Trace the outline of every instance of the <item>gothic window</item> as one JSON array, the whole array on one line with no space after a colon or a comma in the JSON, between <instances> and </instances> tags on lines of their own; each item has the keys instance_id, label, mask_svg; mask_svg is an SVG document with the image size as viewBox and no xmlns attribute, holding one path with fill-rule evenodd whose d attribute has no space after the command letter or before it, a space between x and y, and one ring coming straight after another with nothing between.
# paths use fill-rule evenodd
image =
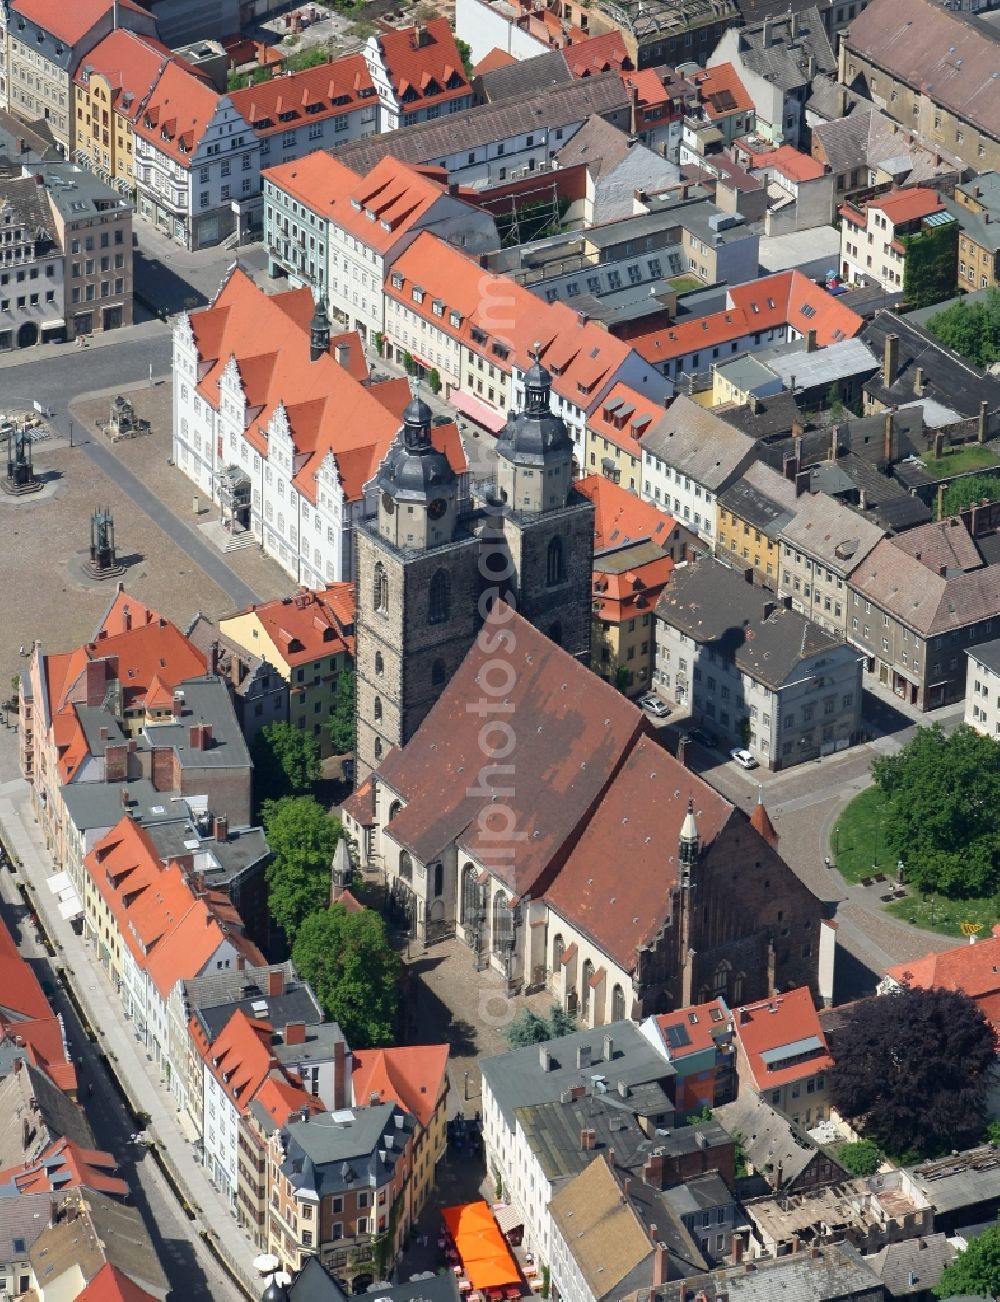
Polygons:
<instances>
[{"instance_id":1,"label":"gothic window","mask_svg":"<svg viewBox=\"0 0 1000 1302\"><path fill-rule=\"evenodd\" d=\"M739 972L733 977L732 996L733 1004L738 1004L742 1001L743 995L743 989L745 978L745 973Z\"/></svg>"},{"instance_id":2,"label":"gothic window","mask_svg":"<svg viewBox=\"0 0 1000 1302\"><path fill-rule=\"evenodd\" d=\"M562 626L561 621L555 621L549 631L549 638L558 646L562 646Z\"/></svg>"},{"instance_id":3,"label":"gothic window","mask_svg":"<svg viewBox=\"0 0 1000 1302\"><path fill-rule=\"evenodd\" d=\"M374 702L373 712L375 721L381 721L383 714L381 699L376 695Z\"/></svg>"},{"instance_id":4,"label":"gothic window","mask_svg":"<svg viewBox=\"0 0 1000 1302\"><path fill-rule=\"evenodd\" d=\"M562 958L565 948L565 942L562 934L558 933L555 937L553 943L553 951L552 966L553 972L558 972L562 965Z\"/></svg>"},{"instance_id":5,"label":"gothic window","mask_svg":"<svg viewBox=\"0 0 1000 1302\"><path fill-rule=\"evenodd\" d=\"M375 673L380 676L384 671L384 660L381 652L376 650L375 659Z\"/></svg>"},{"instance_id":6,"label":"gothic window","mask_svg":"<svg viewBox=\"0 0 1000 1302\"><path fill-rule=\"evenodd\" d=\"M434 865L433 893L436 898L441 895L443 891L443 865L439 862Z\"/></svg>"},{"instance_id":7,"label":"gothic window","mask_svg":"<svg viewBox=\"0 0 1000 1302\"><path fill-rule=\"evenodd\" d=\"M412 859L409 852L403 851L400 856L399 863L399 876L408 882L412 882L413 878L413 870Z\"/></svg>"},{"instance_id":8,"label":"gothic window","mask_svg":"<svg viewBox=\"0 0 1000 1302\"><path fill-rule=\"evenodd\" d=\"M625 1001L624 992L620 984L615 984L612 994L612 1021L619 1021L625 1019Z\"/></svg>"},{"instance_id":9,"label":"gothic window","mask_svg":"<svg viewBox=\"0 0 1000 1302\"><path fill-rule=\"evenodd\" d=\"M546 582L549 587L562 583L565 579L565 563L562 539L557 536L551 539L547 551L547 565Z\"/></svg>"},{"instance_id":10,"label":"gothic window","mask_svg":"<svg viewBox=\"0 0 1000 1302\"><path fill-rule=\"evenodd\" d=\"M389 809L388 818L388 822L391 822L400 811L402 807L401 802L396 800L391 803Z\"/></svg>"},{"instance_id":11,"label":"gothic window","mask_svg":"<svg viewBox=\"0 0 1000 1302\"><path fill-rule=\"evenodd\" d=\"M380 738L376 737L374 743L374 754L376 759L381 758L382 752L382 742Z\"/></svg>"},{"instance_id":12,"label":"gothic window","mask_svg":"<svg viewBox=\"0 0 1000 1302\"><path fill-rule=\"evenodd\" d=\"M433 685L443 685L446 677L445 664L444 659L437 659L432 663L431 678Z\"/></svg>"},{"instance_id":13,"label":"gothic window","mask_svg":"<svg viewBox=\"0 0 1000 1302\"><path fill-rule=\"evenodd\" d=\"M492 947L495 954L506 955L513 949L513 916L506 896L503 891L498 891L493 900L492 921Z\"/></svg>"},{"instance_id":14,"label":"gothic window","mask_svg":"<svg viewBox=\"0 0 1000 1302\"><path fill-rule=\"evenodd\" d=\"M447 573L442 569L437 571L431 579L429 590L429 623L434 624L446 622L449 618L450 608L450 602L449 581Z\"/></svg>"},{"instance_id":15,"label":"gothic window","mask_svg":"<svg viewBox=\"0 0 1000 1302\"><path fill-rule=\"evenodd\" d=\"M591 979L594 974L594 964L589 958L583 963L581 981L581 1008L584 1021L589 1020L590 1010L591 988Z\"/></svg>"},{"instance_id":16,"label":"gothic window","mask_svg":"<svg viewBox=\"0 0 1000 1302\"><path fill-rule=\"evenodd\" d=\"M731 966L726 960L722 960L718 965L715 971L713 985L714 990L716 994L724 994L728 986Z\"/></svg>"},{"instance_id":17,"label":"gothic window","mask_svg":"<svg viewBox=\"0 0 1000 1302\"><path fill-rule=\"evenodd\" d=\"M477 920L479 903L478 896L478 889L476 881L477 871L473 864L468 863L463 867L462 878L462 911L463 925L468 929L474 928Z\"/></svg>"},{"instance_id":18,"label":"gothic window","mask_svg":"<svg viewBox=\"0 0 1000 1302\"><path fill-rule=\"evenodd\" d=\"M384 565L377 561L374 572L373 601L373 609L379 613L388 613L388 578Z\"/></svg>"}]
</instances>

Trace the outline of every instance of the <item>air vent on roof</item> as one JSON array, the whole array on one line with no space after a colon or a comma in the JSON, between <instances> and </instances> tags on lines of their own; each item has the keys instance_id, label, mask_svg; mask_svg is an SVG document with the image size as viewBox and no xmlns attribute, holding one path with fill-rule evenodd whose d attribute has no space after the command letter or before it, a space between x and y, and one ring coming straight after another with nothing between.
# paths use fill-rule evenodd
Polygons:
<instances>
[{"instance_id":1,"label":"air vent on roof","mask_svg":"<svg viewBox=\"0 0 1000 1302\"><path fill-rule=\"evenodd\" d=\"M268 1002L262 999L252 1002L251 1009L255 1016L259 1017L268 1013Z\"/></svg>"}]
</instances>

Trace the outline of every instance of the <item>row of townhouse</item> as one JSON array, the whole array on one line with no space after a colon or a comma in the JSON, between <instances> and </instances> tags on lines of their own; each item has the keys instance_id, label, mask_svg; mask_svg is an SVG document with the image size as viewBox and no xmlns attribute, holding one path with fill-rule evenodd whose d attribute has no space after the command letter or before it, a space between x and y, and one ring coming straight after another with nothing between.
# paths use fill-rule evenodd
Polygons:
<instances>
[{"instance_id":1,"label":"row of townhouse","mask_svg":"<svg viewBox=\"0 0 1000 1302\"><path fill-rule=\"evenodd\" d=\"M134 198L139 214L181 244L193 249L260 228L261 168L298 158L309 152L469 108L474 97L446 19L371 37L362 53L226 94L219 94L203 74L158 40L155 18L132 1L84 0L68 9L31 0L9 0L2 25L4 79L2 105L26 121L45 119L62 152Z\"/></svg>"}]
</instances>

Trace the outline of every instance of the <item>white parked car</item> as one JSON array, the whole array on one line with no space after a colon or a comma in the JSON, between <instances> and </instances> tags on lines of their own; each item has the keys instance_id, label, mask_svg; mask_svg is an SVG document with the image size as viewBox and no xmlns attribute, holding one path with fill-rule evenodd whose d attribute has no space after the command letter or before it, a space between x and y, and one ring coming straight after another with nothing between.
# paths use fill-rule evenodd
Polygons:
<instances>
[{"instance_id":1,"label":"white parked car","mask_svg":"<svg viewBox=\"0 0 1000 1302\"><path fill-rule=\"evenodd\" d=\"M668 706L655 694L649 693L640 698L638 703L645 710L657 718L665 718L669 716L670 710Z\"/></svg>"},{"instance_id":2,"label":"white parked car","mask_svg":"<svg viewBox=\"0 0 1000 1302\"><path fill-rule=\"evenodd\" d=\"M758 767L758 762L751 752L746 749L737 747L732 749L730 753L731 758L736 761L739 765L746 769L753 769Z\"/></svg>"}]
</instances>

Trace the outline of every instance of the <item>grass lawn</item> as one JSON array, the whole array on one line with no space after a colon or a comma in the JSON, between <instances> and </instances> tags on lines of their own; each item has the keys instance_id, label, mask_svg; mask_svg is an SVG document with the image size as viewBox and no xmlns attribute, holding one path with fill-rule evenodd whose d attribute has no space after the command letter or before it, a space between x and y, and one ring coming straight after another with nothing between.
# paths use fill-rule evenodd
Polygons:
<instances>
[{"instance_id":1,"label":"grass lawn","mask_svg":"<svg viewBox=\"0 0 1000 1302\"><path fill-rule=\"evenodd\" d=\"M944 457L938 458L925 456L921 458L928 474L934 478L942 478L976 470L997 467L999 458L991 450L978 444L969 444L945 452Z\"/></svg>"},{"instance_id":2,"label":"grass lawn","mask_svg":"<svg viewBox=\"0 0 1000 1302\"><path fill-rule=\"evenodd\" d=\"M872 786L859 794L845 809L835 825L831 838L831 855L836 865L846 880L855 883L880 871L889 873L894 880L898 853L897 848L887 842L881 828L885 801L879 789Z\"/></svg>"},{"instance_id":3,"label":"grass lawn","mask_svg":"<svg viewBox=\"0 0 1000 1302\"><path fill-rule=\"evenodd\" d=\"M888 912L910 924L960 939L964 937L961 928L962 923L982 924L980 935L989 935L990 929L998 919L995 899L990 897L959 900L949 900L940 896L924 897L914 894L886 906Z\"/></svg>"},{"instance_id":4,"label":"grass lawn","mask_svg":"<svg viewBox=\"0 0 1000 1302\"><path fill-rule=\"evenodd\" d=\"M668 284L675 290L677 294L682 294L699 289L704 287L701 281L691 276L680 275L669 280Z\"/></svg>"}]
</instances>

